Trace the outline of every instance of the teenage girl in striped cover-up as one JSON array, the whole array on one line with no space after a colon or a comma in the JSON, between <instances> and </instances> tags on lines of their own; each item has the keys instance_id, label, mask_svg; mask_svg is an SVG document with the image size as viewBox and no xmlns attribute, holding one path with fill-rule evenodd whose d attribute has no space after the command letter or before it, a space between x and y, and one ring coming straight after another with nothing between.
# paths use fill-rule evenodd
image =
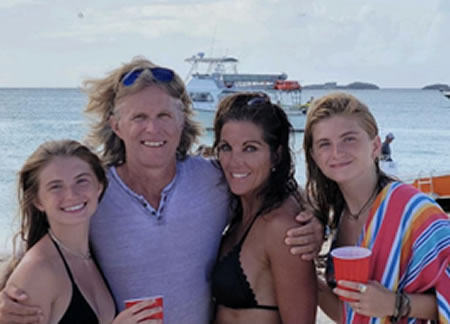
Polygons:
<instances>
[{"instance_id":1,"label":"teenage girl in striped cover-up","mask_svg":"<svg viewBox=\"0 0 450 324\"><path fill-rule=\"evenodd\" d=\"M434 200L409 185L396 181L379 170L378 161L381 145L376 121L366 106L351 95L335 92L315 101L308 113L304 137L304 144L308 177L306 188L310 199L319 213L332 216L330 222L335 234L332 247L351 245L363 246L372 250L369 283L339 282L344 286L358 290L353 292L333 287L332 266L327 267L327 283L321 281L319 285L319 305L331 318L340 323L426 323L429 319L449 324L450 276L450 219ZM337 296L349 297L356 302L341 302Z\"/></svg>"}]
</instances>

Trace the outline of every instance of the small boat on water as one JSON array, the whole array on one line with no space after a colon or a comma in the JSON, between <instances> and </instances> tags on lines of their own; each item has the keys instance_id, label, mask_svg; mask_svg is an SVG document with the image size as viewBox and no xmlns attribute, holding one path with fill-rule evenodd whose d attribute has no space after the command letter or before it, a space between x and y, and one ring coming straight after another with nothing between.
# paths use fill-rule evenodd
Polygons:
<instances>
[{"instance_id":1,"label":"small boat on water","mask_svg":"<svg viewBox=\"0 0 450 324\"><path fill-rule=\"evenodd\" d=\"M301 105L301 86L298 81L292 80L288 80L288 76L284 73L276 74L247 74L239 73L237 67L239 62L237 58L228 56L218 57L207 57L202 53L197 54L184 60L191 64L191 68L186 78L187 89L193 103L193 108L207 129L211 129L215 112L218 104L221 99L226 96L238 92L261 92L265 93L270 97L272 102L280 104L287 113L295 131L302 132L304 129L306 118L305 114L306 110L305 105Z\"/></svg>"},{"instance_id":2,"label":"small boat on water","mask_svg":"<svg viewBox=\"0 0 450 324\"><path fill-rule=\"evenodd\" d=\"M420 176L413 181L412 185L423 192L430 195L434 199L442 206L445 211L450 212L450 174L435 175L431 174L430 176Z\"/></svg>"},{"instance_id":3,"label":"small boat on water","mask_svg":"<svg viewBox=\"0 0 450 324\"><path fill-rule=\"evenodd\" d=\"M449 99L450 99L450 90L446 90L448 91L442 91L443 95Z\"/></svg>"}]
</instances>

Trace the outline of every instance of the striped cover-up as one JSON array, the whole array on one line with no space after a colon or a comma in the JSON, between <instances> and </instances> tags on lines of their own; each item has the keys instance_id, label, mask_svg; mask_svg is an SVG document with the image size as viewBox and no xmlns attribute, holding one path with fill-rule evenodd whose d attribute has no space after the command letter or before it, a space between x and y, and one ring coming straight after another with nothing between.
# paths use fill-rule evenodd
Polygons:
<instances>
[{"instance_id":1,"label":"striped cover-up","mask_svg":"<svg viewBox=\"0 0 450 324\"><path fill-rule=\"evenodd\" d=\"M372 249L370 278L379 282L392 291L402 291L406 293L434 292L437 298L439 317L439 323L450 323L450 310L449 306L450 298L450 220L434 200L409 185L398 182L394 182L387 185L377 197L368 219L358 240L358 245ZM355 313L348 303L344 303L344 323L362 324L367 323L390 323L390 318L369 318ZM403 318L399 323L425 323L428 321L409 318Z\"/></svg>"}]
</instances>

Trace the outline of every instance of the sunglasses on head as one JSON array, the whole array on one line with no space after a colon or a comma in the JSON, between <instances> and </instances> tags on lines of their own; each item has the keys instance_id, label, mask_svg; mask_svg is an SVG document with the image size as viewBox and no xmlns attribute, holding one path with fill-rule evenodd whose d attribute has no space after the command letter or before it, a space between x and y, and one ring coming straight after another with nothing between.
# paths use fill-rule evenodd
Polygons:
<instances>
[{"instance_id":1,"label":"sunglasses on head","mask_svg":"<svg viewBox=\"0 0 450 324\"><path fill-rule=\"evenodd\" d=\"M167 68L159 67L155 67L153 68L143 68L132 70L122 76L120 80L124 86L130 86L134 84L134 83L145 70L150 70L151 73L154 79L157 81L165 83L173 81L175 75L173 71Z\"/></svg>"},{"instance_id":2,"label":"sunglasses on head","mask_svg":"<svg viewBox=\"0 0 450 324\"><path fill-rule=\"evenodd\" d=\"M246 104L248 105L246 106L250 106L257 105L267 103L271 103L269 98L267 96L263 95L255 97L254 97L248 100Z\"/></svg>"}]
</instances>

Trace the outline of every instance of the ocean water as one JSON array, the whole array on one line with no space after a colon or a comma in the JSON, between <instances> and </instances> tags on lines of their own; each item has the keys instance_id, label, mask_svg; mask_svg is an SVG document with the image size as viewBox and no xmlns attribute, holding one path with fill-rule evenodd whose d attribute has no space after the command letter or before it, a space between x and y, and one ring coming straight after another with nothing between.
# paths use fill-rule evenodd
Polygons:
<instances>
[{"instance_id":1,"label":"ocean water","mask_svg":"<svg viewBox=\"0 0 450 324\"><path fill-rule=\"evenodd\" d=\"M86 135L88 123L82 112L87 100L86 96L78 89L0 89L0 151L2 155L0 162L0 205L2 209L0 216L0 248L8 246L12 233L16 231L17 225L16 216L17 212L16 193L16 174L27 157L36 149L38 145L46 140L68 138L80 140ZM426 91L415 89L385 89L381 90L354 90L350 92L368 105L377 119L382 138L388 132L393 132L396 137L391 146L400 178L410 180L420 175L450 173L450 101L437 91ZM296 176L300 183L304 185L304 157L301 150L302 134L297 132L292 139L292 145L296 155ZM330 91L324 90L303 90L303 103L312 96L318 98ZM205 132L201 139L201 143L212 144L212 132Z\"/></svg>"}]
</instances>

